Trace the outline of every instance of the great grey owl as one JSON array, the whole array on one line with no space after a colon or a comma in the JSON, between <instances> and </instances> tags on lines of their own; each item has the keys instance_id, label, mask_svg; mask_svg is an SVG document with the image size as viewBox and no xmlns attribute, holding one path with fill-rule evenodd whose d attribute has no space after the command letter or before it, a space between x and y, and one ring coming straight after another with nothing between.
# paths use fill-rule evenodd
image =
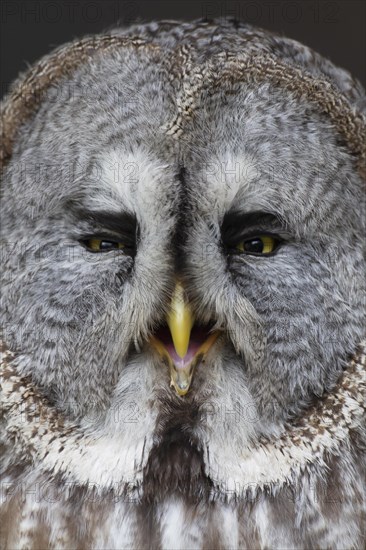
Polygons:
<instances>
[{"instance_id":1,"label":"great grey owl","mask_svg":"<svg viewBox=\"0 0 366 550\"><path fill-rule=\"evenodd\" d=\"M2 411L2 549L238 548L257 549L365 548L365 540L365 216L365 94L360 84L343 70L297 42L234 20L182 22L166 21L121 28L59 47L20 76L3 102L2 187L2 324L4 345Z\"/></svg>"}]
</instances>

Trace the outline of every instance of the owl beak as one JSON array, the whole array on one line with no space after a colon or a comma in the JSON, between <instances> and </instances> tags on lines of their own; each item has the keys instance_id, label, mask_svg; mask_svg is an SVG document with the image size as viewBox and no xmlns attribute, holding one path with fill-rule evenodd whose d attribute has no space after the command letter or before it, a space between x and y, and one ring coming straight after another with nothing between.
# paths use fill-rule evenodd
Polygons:
<instances>
[{"instance_id":1,"label":"owl beak","mask_svg":"<svg viewBox=\"0 0 366 550\"><path fill-rule=\"evenodd\" d=\"M170 369L171 383L178 395L182 396L186 394L190 387L195 367L217 338L218 332L207 335L207 331L201 331L194 326L195 320L190 305L185 296L184 288L181 282L177 280L166 320L170 335L168 339L166 335L159 333L152 338L152 343L159 353L162 356L167 360ZM194 338L191 337L193 331Z\"/></svg>"},{"instance_id":2,"label":"owl beak","mask_svg":"<svg viewBox=\"0 0 366 550\"><path fill-rule=\"evenodd\" d=\"M186 356L190 340L190 336L194 321L194 317L190 307L184 296L184 289L179 280L176 284L172 298L170 310L167 317L167 323L170 330L176 354L182 359Z\"/></svg>"}]
</instances>

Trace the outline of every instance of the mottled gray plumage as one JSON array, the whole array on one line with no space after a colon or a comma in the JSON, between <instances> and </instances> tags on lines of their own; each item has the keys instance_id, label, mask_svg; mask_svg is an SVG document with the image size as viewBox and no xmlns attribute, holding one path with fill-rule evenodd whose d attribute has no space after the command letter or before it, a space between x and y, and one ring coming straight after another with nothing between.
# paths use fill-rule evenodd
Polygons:
<instances>
[{"instance_id":1,"label":"mottled gray plumage","mask_svg":"<svg viewBox=\"0 0 366 550\"><path fill-rule=\"evenodd\" d=\"M4 125L2 195L2 326L7 350L4 368L3 449L3 548L363 548L365 544L365 294L365 106L365 91L349 74L295 41L231 21L183 23L165 22L132 27L60 48L19 79L4 104ZM214 323L221 334L195 371L188 395L178 397L169 385L169 370L148 342L167 314L176 276L181 278L198 324ZM79 241L106 231L87 210L116 214L115 233L123 232L132 249L93 255ZM281 237L282 243L271 257L240 254L229 245L232 230L250 221L250 235L270 232Z\"/></svg>"}]
</instances>

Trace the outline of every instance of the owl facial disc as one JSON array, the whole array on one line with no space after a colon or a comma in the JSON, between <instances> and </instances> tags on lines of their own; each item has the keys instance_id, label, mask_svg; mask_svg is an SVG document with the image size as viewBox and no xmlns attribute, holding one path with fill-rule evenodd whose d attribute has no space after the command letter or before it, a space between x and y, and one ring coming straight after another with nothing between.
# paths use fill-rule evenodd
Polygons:
<instances>
[{"instance_id":1,"label":"owl facial disc","mask_svg":"<svg viewBox=\"0 0 366 550\"><path fill-rule=\"evenodd\" d=\"M188 392L192 380L194 369L211 347L219 335L218 331L210 333L209 328L195 325L194 317L189 304L185 297L184 288L180 281L177 281L172 298L169 312L167 316L167 326L160 329L152 338L151 343L162 357L167 361L170 369L171 383L178 395L183 396Z\"/></svg>"}]
</instances>

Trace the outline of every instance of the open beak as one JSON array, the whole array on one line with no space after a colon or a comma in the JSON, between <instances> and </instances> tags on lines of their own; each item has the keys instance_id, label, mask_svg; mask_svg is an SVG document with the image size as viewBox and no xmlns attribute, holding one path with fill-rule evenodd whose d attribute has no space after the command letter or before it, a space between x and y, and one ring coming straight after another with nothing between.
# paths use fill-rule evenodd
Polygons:
<instances>
[{"instance_id":1,"label":"open beak","mask_svg":"<svg viewBox=\"0 0 366 550\"><path fill-rule=\"evenodd\" d=\"M209 327L197 326L190 306L185 296L184 289L180 281L177 281L166 320L167 326L158 330L151 340L152 344L158 352L169 364L171 379L171 383L178 395L183 396L188 392L192 380L194 369L211 347L219 335L218 331L211 333Z\"/></svg>"}]
</instances>

